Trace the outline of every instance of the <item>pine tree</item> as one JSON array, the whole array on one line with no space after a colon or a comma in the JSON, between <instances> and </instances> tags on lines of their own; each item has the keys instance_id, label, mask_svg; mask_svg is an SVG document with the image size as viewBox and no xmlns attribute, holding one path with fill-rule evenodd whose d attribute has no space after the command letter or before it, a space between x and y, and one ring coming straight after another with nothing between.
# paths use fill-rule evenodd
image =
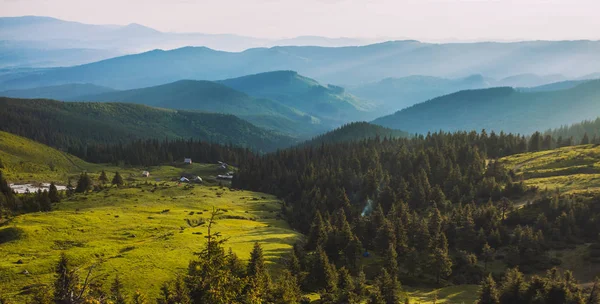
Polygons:
<instances>
[{"instance_id":1,"label":"pine tree","mask_svg":"<svg viewBox=\"0 0 600 304\"><path fill-rule=\"evenodd\" d=\"M505 275L502 284L500 288L500 303L505 304L511 303L518 304L525 304L529 301L527 301L526 293L528 288L527 283L523 274L517 268L513 268L508 270Z\"/></svg>"},{"instance_id":2,"label":"pine tree","mask_svg":"<svg viewBox=\"0 0 600 304\"><path fill-rule=\"evenodd\" d=\"M324 222L321 213L317 210L314 216L311 226L309 234L307 238L306 249L310 251L315 250L319 246L323 246L327 243L328 235L325 223Z\"/></svg>"},{"instance_id":3,"label":"pine tree","mask_svg":"<svg viewBox=\"0 0 600 304\"><path fill-rule=\"evenodd\" d=\"M60 195L54 182L53 181L50 185L49 190L49 198L52 203L56 203L60 202Z\"/></svg>"},{"instance_id":4,"label":"pine tree","mask_svg":"<svg viewBox=\"0 0 600 304\"><path fill-rule=\"evenodd\" d=\"M586 132L583 137L580 143L582 145L588 145L590 142L589 136L588 136L587 132Z\"/></svg>"},{"instance_id":5,"label":"pine tree","mask_svg":"<svg viewBox=\"0 0 600 304\"><path fill-rule=\"evenodd\" d=\"M499 293L496 286L496 283L490 274L485 278L481 284L478 297L476 304L500 304L499 297Z\"/></svg>"},{"instance_id":6,"label":"pine tree","mask_svg":"<svg viewBox=\"0 0 600 304\"><path fill-rule=\"evenodd\" d=\"M436 279L437 284L441 283L439 278L449 276L452 272L452 261L448 254L448 243L446 237L444 233L440 233L436 246L433 251L431 267L433 267L434 272Z\"/></svg>"},{"instance_id":7,"label":"pine tree","mask_svg":"<svg viewBox=\"0 0 600 304\"><path fill-rule=\"evenodd\" d=\"M355 281L355 294L356 294L360 297L362 297L366 295L367 291L367 283L366 276L362 268L361 268Z\"/></svg>"},{"instance_id":8,"label":"pine tree","mask_svg":"<svg viewBox=\"0 0 600 304\"><path fill-rule=\"evenodd\" d=\"M102 170L100 175L99 178L99 182L103 185L107 183L108 182L108 178L104 170Z\"/></svg>"},{"instance_id":9,"label":"pine tree","mask_svg":"<svg viewBox=\"0 0 600 304\"><path fill-rule=\"evenodd\" d=\"M115 185L119 187L123 185L124 183L124 182L121 176L118 171L116 171L111 183L113 184L111 185Z\"/></svg>"},{"instance_id":10,"label":"pine tree","mask_svg":"<svg viewBox=\"0 0 600 304\"><path fill-rule=\"evenodd\" d=\"M70 264L69 260L63 252L61 255L55 271L56 275L54 286L54 302L61 304L69 304L75 302L78 291L79 278L74 270L72 270Z\"/></svg>"},{"instance_id":11,"label":"pine tree","mask_svg":"<svg viewBox=\"0 0 600 304\"><path fill-rule=\"evenodd\" d=\"M334 265L330 264L329 260L324 250L319 246L314 254L312 263L310 264L311 268L306 281L309 285L309 289L315 291L325 291L330 294L335 294L337 291L337 273Z\"/></svg>"},{"instance_id":12,"label":"pine tree","mask_svg":"<svg viewBox=\"0 0 600 304\"><path fill-rule=\"evenodd\" d=\"M88 191L92 189L93 184L87 173L82 173L79 178L75 189L75 192L79 193L83 193Z\"/></svg>"},{"instance_id":13,"label":"pine tree","mask_svg":"<svg viewBox=\"0 0 600 304\"><path fill-rule=\"evenodd\" d=\"M495 250L489 246L490 245L486 242L484 245L484 247L482 249L482 256L484 263L484 271L487 271L487 267L489 262L493 260L495 254Z\"/></svg>"},{"instance_id":14,"label":"pine tree","mask_svg":"<svg viewBox=\"0 0 600 304\"><path fill-rule=\"evenodd\" d=\"M393 304L400 303L399 289L399 285L397 281L389 274L385 268L382 268L379 275L376 280L375 287L381 295L387 304Z\"/></svg>"},{"instance_id":15,"label":"pine tree","mask_svg":"<svg viewBox=\"0 0 600 304\"><path fill-rule=\"evenodd\" d=\"M124 286L120 279L118 273L111 285L110 290L110 298L113 302L115 304L126 304L126 300L124 295L123 292Z\"/></svg>"},{"instance_id":16,"label":"pine tree","mask_svg":"<svg viewBox=\"0 0 600 304\"><path fill-rule=\"evenodd\" d=\"M299 303L302 297L302 293L296 277L291 272L287 270L283 270L276 284L274 289L272 298L274 303L287 304L295 304Z\"/></svg>"},{"instance_id":17,"label":"pine tree","mask_svg":"<svg viewBox=\"0 0 600 304\"><path fill-rule=\"evenodd\" d=\"M270 279L265 264L262 248L258 242L256 242L250 257L247 270L247 274L249 282L246 288L245 292L247 303L261 303L265 302L270 289Z\"/></svg>"},{"instance_id":18,"label":"pine tree","mask_svg":"<svg viewBox=\"0 0 600 304\"><path fill-rule=\"evenodd\" d=\"M226 304L235 303L244 287L242 279L234 275L233 271L229 268L228 256L222 246L226 240L221 239L220 233L215 233L211 230L216 223L215 219L222 213L213 209L210 219L207 222L207 233L205 237L207 241L204 249L198 254L198 259L191 261L188 268L187 285L190 295L190 299L195 303L205 303Z\"/></svg>"},{"instance_id":19,"label":"pine tree","mask_svg":"<svg viewBox=\"0 0 600 304\"><path fill-rule=\"evenodd\" d=\"M337 300L340 303L358 303L358 297L355 292L355 286L354 281L351 276L347 268L343 267L338 271L339 277L338 287L339 293Z\"/></svg>"},{"instance_id":20,"label":"pine tree","mask_svg":"<svg viewBox=\"0 0 600 304\"><path fill-rule=\"evenodd\" d=\"M398 261L398 257L395 248L393 244L389 244L389 245L384 257L384 266L395 281L399 274L399 269L397 259Z\"/></svg>"}]
</instances>

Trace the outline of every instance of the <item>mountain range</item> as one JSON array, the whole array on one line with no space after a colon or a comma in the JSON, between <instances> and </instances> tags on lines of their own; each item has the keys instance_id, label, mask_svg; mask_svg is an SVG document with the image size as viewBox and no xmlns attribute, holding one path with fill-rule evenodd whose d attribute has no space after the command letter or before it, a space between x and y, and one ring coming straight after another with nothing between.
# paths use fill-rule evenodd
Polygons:
<instances>
[{"instance_id":1,"label":"mountain range","mask_svg":"<svg viewBox=\"0 0 600 304\"><path fill-rule=\"evenodd\" d=\"M149 51L155 49L172 49L187 46L203 46L218 50L239 52L250 48L275 46L280 45L315 45L332 47L368 44L382 40L351 38L331 38L315 36L305 36L282 39L271 39L251 37L229 34L179 33L162 32L149 27L134 23L126 25L98 25L67 21L49 17L37 16L24 16L20 17L0 17L0 52L7 55L0 57L0 67L35 67L68 66L88 63L121 55Z\"/></svg>"},{"instance_id":2,"label":"mountain range","mask_svg":"<svg viewBox=\"0 0 600 304\"><path fill-rule=\"evenodd\" d=\"M531 83L531 77L522 75L553 75L546 80L552 82L558 79L573 79L600 71L600 41L536 41L509 43L473 43L433 44L414 41L395 41L357 47L314 47L292 46L249 49L242 52L224 52L202 47L187 47L168 51L158 50L118 57L73 67L50 69L25 75L21 73L13 77L5 76L0 84L0 89L26 88L71 83L88 83L120 89L130 89L163 84L184 79L207 80L219 80L278 70L292 70L323 83L341 85L347 87L373 82L392 77L397 78L415 75L424 75L447 78L461 78L476 74L496 79L521 75L517 78Z\"/></svg>"},{"instance_id":3,"label":"mountain range","mask_svg":"<svg viewBox=\"0 0 600 304\"><path fill-rule=\"evenodd\" d=\"M526 134L530 134L536 131L554 128L558 126L571 124L588 119L594 119L600 115L600 80L591 80L563 90L545 90L526 92L507 87L473 90L466 90L435 98L399 111L394 114L376 119L373 123L389 128L402 130L412 133L423 133L438 131L468 131L481 129Z\"/></svg>"},{"instance_id":4,"label":"mountain range","mask_svg":"<svg viewBox=\"0 0 600 304\"><path fill-rule=\"evenodd\" d=\"M354 120L371 119L377 117L370 110L370 104L345 92L343 88L327 85L322 85L314 80L290 71L277 71L214 82L210 81L184 80L157 86L122 91L89 84L70 84L0 92L0 96L23 98L46 98L67 101L128 102L163 108L233 114L258 126L279 132L302 137L315 135Z\"/></svg>"}]
</instances>

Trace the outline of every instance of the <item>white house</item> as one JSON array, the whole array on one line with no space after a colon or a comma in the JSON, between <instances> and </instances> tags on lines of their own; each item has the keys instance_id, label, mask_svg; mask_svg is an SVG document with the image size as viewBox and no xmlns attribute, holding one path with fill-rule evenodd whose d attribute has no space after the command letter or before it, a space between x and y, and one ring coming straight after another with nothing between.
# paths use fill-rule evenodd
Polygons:
<instances>
[{"instance_id":1,"label":"white house","mask_svg":"<svg viewBox=\"0 0 600 304\"><path fill-rule=\"evenodd\" d=\"M192 159L190 158L184 158L184 164L192 164Z\"/></svg>"},{"instance_id":2,"label":"white house","mask_svg":"<svg viewBox=\"0 0 600 304\"><path fill-rule=\"evenodd\" d=\"M142 174L143 177L149 177L150 175L151 174L147 171L143 171Z\"/></svg>"}]
</instances>

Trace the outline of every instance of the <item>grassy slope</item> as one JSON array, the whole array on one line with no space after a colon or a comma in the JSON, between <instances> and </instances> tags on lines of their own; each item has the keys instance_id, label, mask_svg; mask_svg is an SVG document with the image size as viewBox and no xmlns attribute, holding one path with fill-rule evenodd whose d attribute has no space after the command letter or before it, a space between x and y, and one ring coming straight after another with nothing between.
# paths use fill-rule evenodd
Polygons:
<instances>
[{"instance_id":1,"label":"grassy slope","mask_svg":"<svg viewBox=\"0 0 600 304\"><path fill-rule=\"evenodd\" d=\"M3 173L8 180L12 182L25 182L36 181L45 182L54 181L65 182L70 174L84 170L97 169L99 166L85 162L77 157L67 154L31 140L8 133L0 131L0 158L4 166Z\"/></svg>"},{"instance_id":2,"label":"grassy slope","mask_svg":"<svg viewBox=\"0 0 600 304\"><path fill-rule=\"evenodd\" d=\"M600 146L590 145L585 145L581 146L575 146L540 152L519 154L500 159L507 167L513 169L518 175L522 177L527 185L551 190L558 189L562 192L573 192L596 191L600 190Z\"/></svg>"},{"instance_id":3,"label":"grassy slope","mask_svg":"<svg viewBox=\"0 0 600 304\"><path fill-rule=\"evenodd\" d=\"M185 269L194 252L200 251L205 241L201 233L206 233L206 227L189 227L184 219L195 219L206 218L213 207L227 209L223 217L234 216L247 219L220 219L215 229L230 238L227 244L243 259L248 259L253 243L257 241L263 244L267 260L272 263L289 250L299 235L290 229L286 222L275 217L280 207L277 200L270 196L244 191L231 191L225 188L198 186L188 190L169 182L153 193L151 185L140 185L135 188L117 189L113 188L97 193L76 196L59 204L55 212L20 215L0 230L0 235L6 235L18 230L19 238L0 245L0 287L10 294L17 294L28 286L41 282L48 283L52 278L52 269L61 252L65 252L83 267L97 264L96 273L113 277L118 272L126 283L127 292L132 292L136 289L145 290L151 296L157 296L160 285ZM20 274L25 270L32 275ZM24 264L17 264L20 259Z\"/></svg>"},{"instance_id":4,"label":"grassy slope","mask_svg":"<svg viewBox=\"0 0 600 304\"><path fill-rule=\"evenodd\" d=\"M129 294L138 288L156 296L160 285L184 270L193 254L201 249L204 241L205 228L189 226L184 220L206 218L213 207L227 210L219 221L216 230L230 238L227 244L243 259L247 259L255 240L263 244L267 261L272 264L284 253L288 251L300 235L289 228L286 222L277 218L280 203L273 196L245 191L234 191L216 186L215 175L223 172L217 164L197 164L179 167L165 166L146 168L119 168L88 163L69 155L35 142L0 131L0 156L6 168L3 171L10 182L41 182L58 181L64 183L68 177L75 177L83 170L89 171L92 179L97 180L100 170L105 169L111 178L113 171L119 170L131 186L123 189L111 188L85 195L77 195L58 204L53 212L19 215L0 227L0 290L23 301L28 288L35 284L51 282L52 269L61 252L66 252L81 268L97 264L96 274L107 275L110 281L118 271L125 281ZM145 181L169 180L183 173L199 175L205 180L205 184L187 188L172 182L162 182L156 189ZM148 169L151 173L150 179L140 177L141 171ZM50 170L49 162L54 164L54 170ZM21 274L26 269L31 275Z\"/></svg>"}]
</instances>

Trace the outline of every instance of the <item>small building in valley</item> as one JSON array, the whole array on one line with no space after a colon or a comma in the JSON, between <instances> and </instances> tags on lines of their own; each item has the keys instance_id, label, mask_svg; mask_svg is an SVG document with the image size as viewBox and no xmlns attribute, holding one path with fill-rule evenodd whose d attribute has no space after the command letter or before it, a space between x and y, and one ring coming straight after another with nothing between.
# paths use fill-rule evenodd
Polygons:
<instances>
[{"instance_id":1,"label":"small building in valley","mask_svg":"<svg viewBox=\"0 0 600 304\"><path fill-rule=\"evenodd\" d=\"M143 177L149 177L150 175L149 171L143 171L142 174Z\"/></svg>"},{"instance_id":2,"label":"small building in valley","mask_svg":"<svg viewBox=\"0 0 600 304\"><path fill-rule=\"evenodd\" d=\"M184 164L192 164L192 159L190 158L184 158Z\"/></svg>"}]
</instances>

